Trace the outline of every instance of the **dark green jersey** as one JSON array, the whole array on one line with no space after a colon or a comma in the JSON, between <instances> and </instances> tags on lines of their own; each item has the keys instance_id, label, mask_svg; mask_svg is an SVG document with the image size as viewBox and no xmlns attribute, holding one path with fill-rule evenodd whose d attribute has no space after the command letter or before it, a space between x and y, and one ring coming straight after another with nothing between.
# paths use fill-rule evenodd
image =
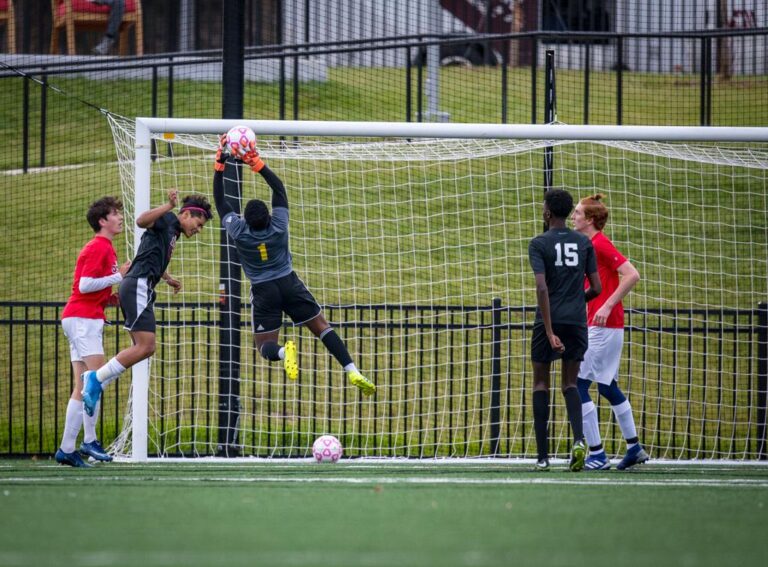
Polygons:
<instances>
[{"instance_id":1,"label":"dark green jersey","mask_svg":"<svg viewBox=\"0 0 768 567\"><path fill-rule=\"evenodd\" d=\"M529 260L534 274L545 274L549 297L551 319L552 323L565 324L586 325L586 305L584 285L585 274L597 272L596 258L593 247L589 238L568 228L556 228L539 235L532 239L529 245ZM540 311L537 307L536 321L542 321Z\"/></svg>"}]
</instances>

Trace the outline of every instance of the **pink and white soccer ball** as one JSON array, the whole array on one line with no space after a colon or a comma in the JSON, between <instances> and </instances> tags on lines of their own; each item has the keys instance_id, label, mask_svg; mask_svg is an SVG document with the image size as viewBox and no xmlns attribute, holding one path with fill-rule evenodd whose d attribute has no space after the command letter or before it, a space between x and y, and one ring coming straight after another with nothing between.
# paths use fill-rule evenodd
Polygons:
<instances>
[{"instance_id":1,"label":"pink and white soccer ball","mask_svg":"<svg viewBox=\"0 0 768 567\"><path fill-rule=\"evenodd\" d=\"M235 156L242 156L249 150L251 141L255 144L256 140L256 136L252 129L244 125L240 125L232 128L227 132L226 141L228 147L231 154Z\"/></svg>"},{"instance_id":2,"label":"pink and white soccer ball","mask_svg":"<svg viewBox=\"0 0 768 567\"><path fill-rule=\"evenodd\" d=\"M339 440L335 437L331 435L324 435L315 440L313 447L313 456L317 462L337 462L343 453L343 449Z\"/></svg>"}]
</instances>

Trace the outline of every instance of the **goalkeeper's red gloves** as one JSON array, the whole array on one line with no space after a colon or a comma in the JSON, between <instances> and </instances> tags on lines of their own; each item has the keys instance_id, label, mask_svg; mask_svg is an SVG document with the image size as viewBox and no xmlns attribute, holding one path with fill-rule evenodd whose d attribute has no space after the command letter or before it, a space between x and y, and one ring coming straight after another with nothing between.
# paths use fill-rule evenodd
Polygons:
<instances>
[{"instance_id":1,"label":"goalkeeper's red gloves","mask_svg":"<svg viewBox=\"0 0 768 567\"><path fill-rule=\"evenodd\" d=\"M215 171L219 172L223 172L225 169L227 160L230 156L227 150L226 139L226 135L222 135L220 138L219 146L218 150L216 154L214 166Z\"/></svg>"},{"instance_id":2,"label":"goalkeeper's red gloves","mask_svg":"<svg viewBox=\"0 0 768 567\"><path fill-rule=\"evenodd\" d=\"M257 173L261 171L265 165L263 161L260 157L258 152L253 145L251 150L245 153L241 158L244 163L250 167L253 172Z\"/></svg>"}]
</instances>

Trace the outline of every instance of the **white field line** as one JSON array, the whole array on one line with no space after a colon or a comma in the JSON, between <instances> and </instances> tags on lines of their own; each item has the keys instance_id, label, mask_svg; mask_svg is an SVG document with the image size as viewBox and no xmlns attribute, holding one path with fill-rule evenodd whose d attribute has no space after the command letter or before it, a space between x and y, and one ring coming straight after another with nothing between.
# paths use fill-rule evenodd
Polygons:
<instances>
[{"instance_id":1,"label":"white field line","mask_svg":"<svg viewBox=\"0 0 768 567\"><path fill-rule=\"evenodd\" d=\"M208 566L221 563L223 555L229 565L268 565L276 567L292 567L326 565L348 565L374 567L389 567L396 565L403 567L418 567L426 564L445 564L472 567L511 565L517 557L513 551L493 551L483 550L445 551L432 549L427 545L422 553L391 549L381 551L326 549L319 551L304 551L292 550L274 551L253 549L248 551L230 550L221 550L186 552L182 550L128 552L90 551L86 550L47 552L14 552L0 551L0 565L11 567L35 565L59 565L91 567L103 567L115 565L140 565L144 567Z\"/></svg>"},{"instance_id":2,"label":"white field line","mask_svg":"<svg viewBox=\"0 0 768 567\"><path fill-rule=\"evenodd\" d=\"M126 476L88 474L80 476L69 475L43 478L16 477L0 478L0 485L11 485L81 482L172 483L231 483L320 484L375 485L457 485L491 486L522 485L622 486L720 487L741 488L768 488L768 479L674 479L621 477L615 474L598 478L564 478L552 477L483 479L468 477L447 478L443 477L395 477L385 476L358 478L345 477L287 476L250 476L246 477L186 476L164 476L150 479Z\"/></svg>"},{"instance_id":3,"label":"white field line","mask_svg":"<svg viewBox=\"0 0 768 567\"><path fill-rule=\"evenodd\" d=\"M73 165L57 166L35 167L29 167L26 174L45 173L73 170L94 166L95 164L77 164ZM24 169L14 169L12 170L7 170L0 173L1 174L7 176L15 176L24 174Z\"/></svg>"},{"instance_id":4,"label":"white field line","mask_svg":"<svg viewBox=\"0 0 768 567\"><path fill-rule=\"evenodd\" d=\"M475 465L506 465L529 466L535 464L535 459L482 457L474 458L455 458L415 459L392 457L363 457L342 459L334 466L369 468L373 467L404 466L416 469L433 469L443 467ZM211 457L184 458L180 457L149 458L146 462L135 464L156 465L167 463L196 465L201 464L209 464L222 465L226 464L271 465L292 465L317 464L313 458L280 458L246 457L231 458ZM762 466L768 468L768 461L748 460L703 459L686 461L666 459L651 459L651 466L661 465L671 467L725 467ZM115 457L114 462L134 464L130 458L122 457ZM550 463L554 465L567 463L568 459L551 458ZM617 464L620 459L613 459L612 463ZM323 464L318 466L331 466Z\"/></svg>"}]
</instances>

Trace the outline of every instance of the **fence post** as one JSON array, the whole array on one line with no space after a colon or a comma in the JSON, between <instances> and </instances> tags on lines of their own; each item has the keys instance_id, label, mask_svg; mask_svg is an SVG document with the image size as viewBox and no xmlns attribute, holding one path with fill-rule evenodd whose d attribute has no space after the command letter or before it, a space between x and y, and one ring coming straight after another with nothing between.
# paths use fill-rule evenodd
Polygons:
<instances>
[{"instance_id":1,"label":"fence post","mask_svg":"<svg viewBox=\"0 0 768 567\"><path fill-rule=\"evenodd\" d=\"M40 107L40 132L39 139L40 148L39 167L44 168L46 164L46 151L47 129L47 108L48 76L44 73L41 78Z\"/></svg>"},{"instance_id":2,"label":"fence post","mask_svg":"<svg viewBox=\"0 0 768 567\"><path fill-rule=\"evenodd\" d=\"M589 124L589 104L590 88L591 44L589 39L585 44L584 75L584 84L583 107L583 124Z\"/></svg>"},{"instance_id":3,"label":"fence post","mask_svg":"<svg viewBox=\"0 0 768 567\"><path fill-rule=\"evenodd\" d=\"M617 91L616 95L617 99L617 106L616 110L617 114L617 125L621 125L623 121L623 75L624 65L623 42L623 37L619 37L617 40L617 76L616 85Z\"/></svg>"},{"instance_id":4,"label":"fence post","mask_svg":"<svg viewBox=\"0 0 768 567\"><path fill-rule=\"evenodd\" d=\"M490 417L491 452L494 456L498 455L500 436L500 425L501 421L500 414L501 364L501 298L494 298L492 302L492 369L491 392Z\"/></svg>"},{"instance_id":5,"label":"fence post","mask_svg":"<svg viewBox=\"0 0 768 567\"><path fill-rule=\"evenodd\" d=\"M218 385L219 389L217 455L231 457L240 455L239 427L240 411L241 341L241 277L238 252L222 226L219 237L220 254L219 267L219 285L221 305L219 315L219 370ZM232 0L224 4L222 25L224 32L222 63L222 118L239 119L243 118L244 98L244 49L242 40L244 36L244 0ZM224 198L235 213L240 213L241 183L224 178ZM241 167L234 163L228 163L236 178L241 179Z\"/></svg>"},{"instance_id":6,"label":"fence post","mask_svg":"<svg viewBox=\"0 0 768 567\"><path fill-rule=\"evenodd\" d=\"M706 126L708 121L707 116L707 70L708 58L707 54L708 50L708 43L706 38L702 36L701 41L700 72L700 126Z\"/></svg>"},{"instance_id":7,"label":"fence post","mask_svg":"<svg viewBox=\"0 0 768 567\"><path fill-rule=\"evenodd\" d=\"M410 47L405 47L405 53L406 57L405 66L406 98L405 102L406 106L406 122L412 122L412 67Z\"/></svg>"},{"instance_id":8,"label":"fence post","mask_svg":"<svg viewBox=\"0 0 768 567\"><path fill-rule=\"evenodd\" d=\"M537 124L537 81L538 65L537 61L538 47L538 37L534 36L531 40L532 51L531 70L531 124Z\"/></svg>"},{"instance_id":9,"label":"fence post","mask_svg":"<svg viewBox=\"0 0 768 567\"><path fill-rule=\"evenodd\" d=\"M763 460L768 459L768 440L766 436L766 413L768 397L768 303L762 302L758 304L758 316L757 339L758 343L757 378L757 421L758 459Z\"/></svg>"},{"instance_id":10,"label":"fence post","mask_svg":"<svg viewBox=\"0 0 768 567\"><path fill-rule=\"evenodd\" d=\"M28 76L25 76L23 80L22 111L22 169L24 173L27 173L29 169L29 131L30 109L30 97L29 84L30 80Z\"/></svg>"}]
</instances>

